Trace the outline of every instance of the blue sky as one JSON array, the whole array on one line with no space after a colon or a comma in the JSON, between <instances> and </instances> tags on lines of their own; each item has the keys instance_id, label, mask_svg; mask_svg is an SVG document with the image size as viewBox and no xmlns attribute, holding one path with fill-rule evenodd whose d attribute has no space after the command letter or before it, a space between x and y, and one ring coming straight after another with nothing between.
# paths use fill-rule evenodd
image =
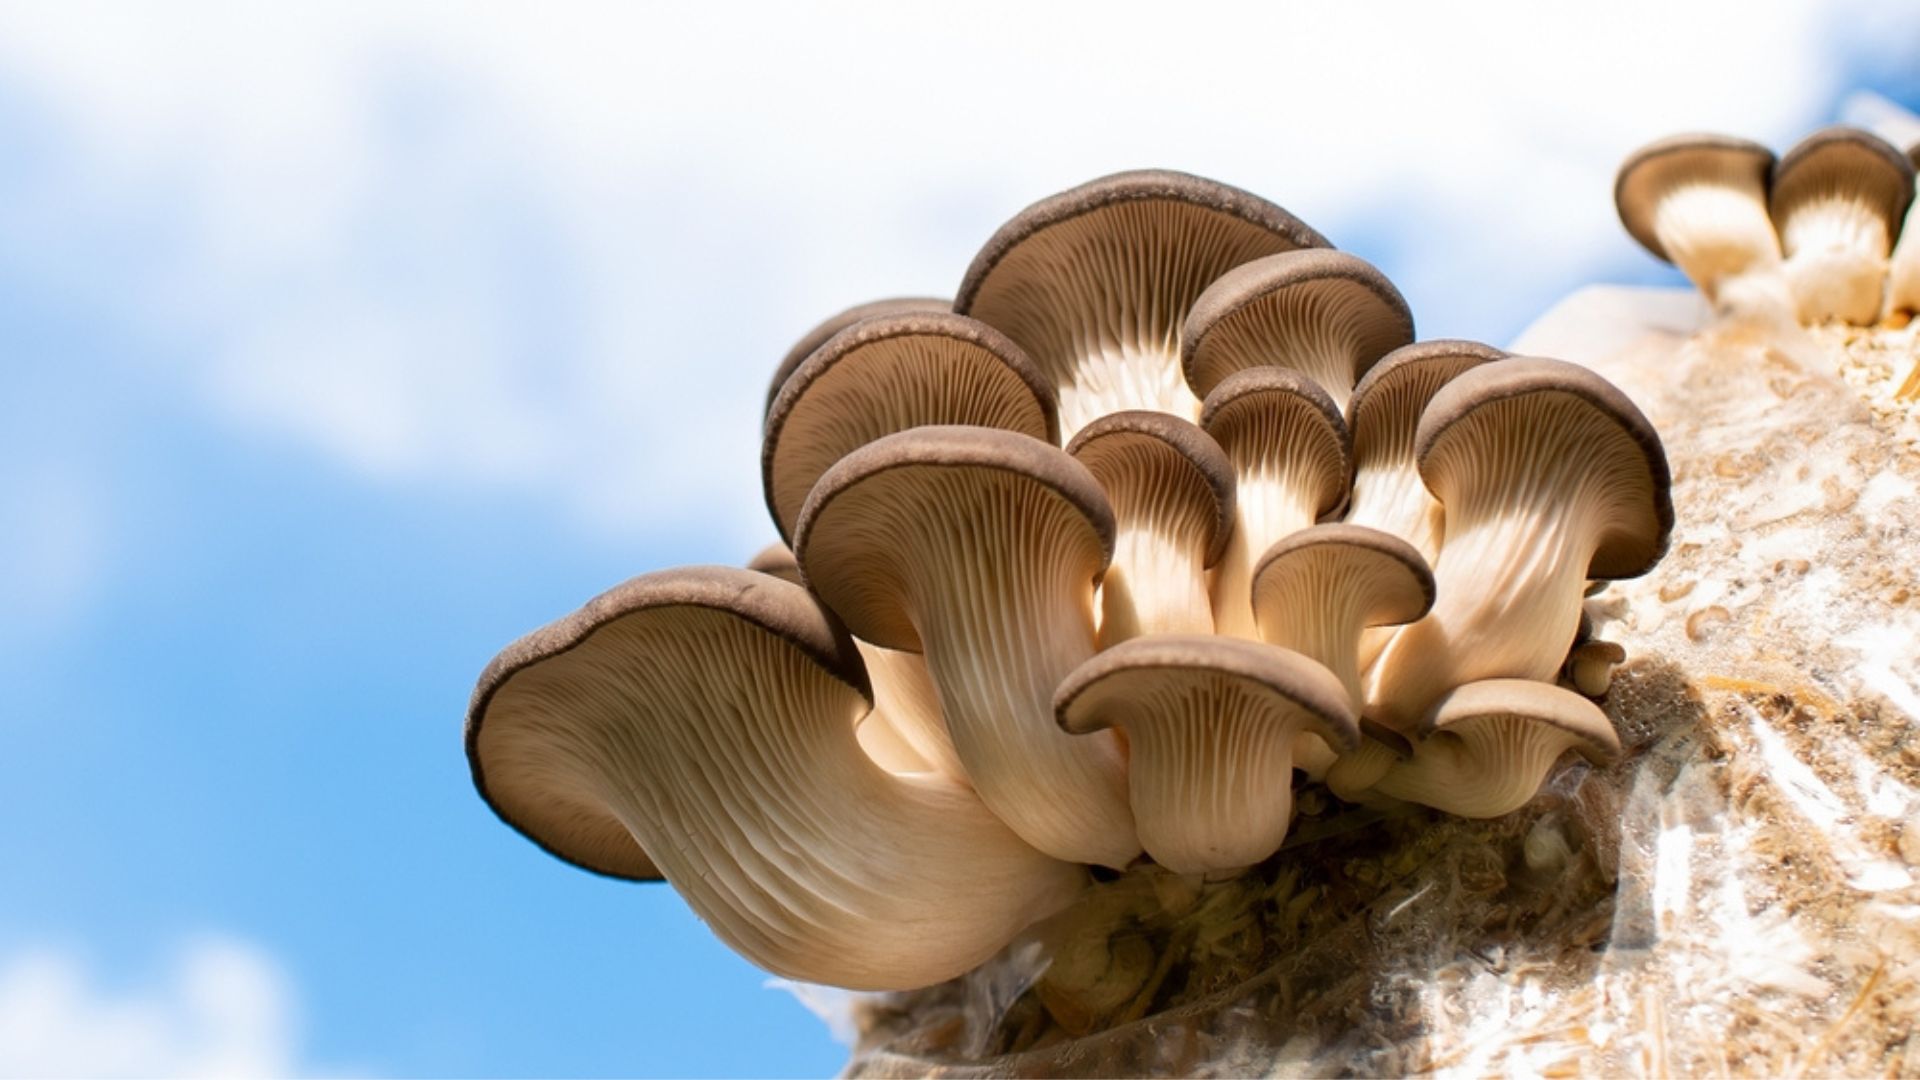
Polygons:
<instances>
[{"instance_id":1,"label":"blue sky","mask_svg":"<svg viewBox=\"0 0 1920 1080\"><path fill-rule=\"evenodd\" d=\"M1609 5L1608 20L1517 5L1443 14L1408 6L1348 15L1219 7L1166 27L1152 8L733 11L668 6L524 12L439 6L131 10L61 5L0 7L0 679L0 1073L344 1072L413 1075L826 1075L845 1059L817 1019L714 941L667 888L616 884L560 865L496 822L471 792L457 735L471 681L498 647L627 576L666 565L741 561L771 535L759 500L755 427L766 375L791 340L822 315L871 296L950 292L977 244L1026 201L1113 169L1155 164L1208 174L1274 198L1395 277L1425 335L1507 340L1556 297L1587 280L1674 281L1617 229L1608 196L1613 165L1640 141L1702 126L1789 144L1862 87L1920 103L1920 3Z\"/></svg>"}]
</instances>

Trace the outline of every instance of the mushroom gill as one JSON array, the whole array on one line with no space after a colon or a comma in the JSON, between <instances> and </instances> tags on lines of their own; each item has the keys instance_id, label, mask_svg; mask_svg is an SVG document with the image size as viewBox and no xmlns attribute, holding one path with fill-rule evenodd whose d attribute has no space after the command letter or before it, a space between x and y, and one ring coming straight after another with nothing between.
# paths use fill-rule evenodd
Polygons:
<instances>
[{"instance_id":1,"label":"mushroom gill","mask_svg":"<svg viewBox=\"0 0 1920 1080\"><path fill-rule=\"evenodd\" d=\"M868 706L865 674L850 643L802 588L753 571L698 566L643 575L595 599L579 611L510 645L482 673L468 714L466 745L475 785L502 819L560 858L612 876L666 879L733 948L772 972L849 987L902 990L944 980L980 963L1026 926L1066 903L1084 884L1084 869L1046 857L1019 840L965 786L938 775L894 776L877 767L855 742L854 723Z\"/></svg>"},{"instance_id":2,"label":"mushroom gill","mask_svg":"<svg viewBox=\"0 0 1920 1080\"><path fill-rule=\"evenodd\" d=\"M1019 344L1054 383L1060 403L1063 436L1069 438L1102 414L1132 409L1152 409L1194 420L1200 403L1188 389L1179 364L1179 333L1192 302L1222 273L1243 262L1277 252L1328 246L1324 237L1280 207L1234 187L1178 172L1143 170L1106 176L1039 201L1009 220L985 244L965 273L953 310L988 322Z\"/></svg>"}]
</instances>

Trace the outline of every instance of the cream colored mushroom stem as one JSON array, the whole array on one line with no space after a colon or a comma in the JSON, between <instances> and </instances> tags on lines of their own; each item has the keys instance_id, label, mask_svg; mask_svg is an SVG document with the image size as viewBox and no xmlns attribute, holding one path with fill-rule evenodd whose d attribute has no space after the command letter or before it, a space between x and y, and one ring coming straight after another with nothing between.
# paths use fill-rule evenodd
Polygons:
<instances>
[{"instance_id":1,"label":"cream colored mushroom stem","mask_svg":"<svg viewBox=\"0 0 1920 1080\"><path fill-rule=\"evenodd\" d=\"M1112 737L1072 739L1053 724L1052 695L1061 678L1094 652L1093 589L1112 551L1113 515L1093 476L1063 451L1017 434L981 428L928 426L888 436L850 454L822 477L802 510L796 535L798 556L809 583L855 634L884 647L923 651L959 761L984 801L1029 843L1062 859L1124 868L1140 847L1126 802L1124 753Z\"/></svg>"},{"instance_id":2,"label":"cream colored mushroom stem","mask_svg":"<svg viewBox=\"0 0 1920 1080\"><path fill-rule=\"evenodd\" d=\"M1785 279L1779 240L1768 211L1768 180L1775 156L1766 147L1748 140L1709 134L1690 134L1661 139L1635 152L1622 166L1615 185L1616 205L1629 232L1653 253L1677 266L1722 314L1759 317L1769 322L1792 321L1795 307Z\"/></svg>"},{"instance_id":3,"label":"cream colored mushroom stem","mask_svg":"<svg viewBox=\"0 0 1920 1080\"><path fill-rule=\"evenodd\" d=\"M1019 840L964 785L933 774L894 776L875 765L855 742L854 723L867 708L862 674L850 644L802 588L745 571L711 567L661 572L633 580L508 649L482 676L469 717L468 746L480 792L505 820L557 855L601 872L664 876L723 940L753 962L788 977L854 988L906 989L944 981L982 962L1027 925L1064 905L1084 885L1084 870L1046 857Z\"/></svg>"},{"instance_id":4,"label":"cream colored mushroom stem","mask_svg":"<svg viewBox=\"0 0 1920 1080\"><path fill-rule=\"evenodd\" d=\"M1207 569L1223 550L1231 524L1235 485L1232 465L1217 443L1191 423L1163 413L1136 410L1106 415L1081 430L1066 449L1096 477L1112 504L1116 523L1115 553L1100 586L1099 644L1102 648L1145 634L1212 633L1214 624L1208 596Z\"/></svg>"},{"instance_id":5,"label":"cream colored mushroom stem","mask_svg":"<svg viewBox=\"0 0 1920 1080\"><path fill-rule=\"evenodd\" d=\"M1447 533L1434 573L1437 596L1429 615L1397 632L1373 668L1366 713L1407 734L1442 693L1467 682L1503 677L1552 681L1579 626L1582 599L1589 578L1633 576L1646 571L1663 552L1672 516L1665 459L1651 425L1617 390L1586 369L1551 360L1511 359L1463 373L1436 396L1421 421L1417 442L1422 473L1447 510Z\"/></svg>"},{"instance_id":6,"label":"cream colored mushroom stem","mask_svg":"<svg viewBox=\"0 0 1920 1080\"><path fill-rule=\"evenodd\" d=\"M1810 200L1795 211L1782 228L1783 246L1790 254L1786 262L1787 279L1803 320L1810 323L1836 319L1861 325L1871 324L1879 314L1888 267L1888 240L1886 220L1876 208L1842 191Z\"/></svg>"}]
</instances>

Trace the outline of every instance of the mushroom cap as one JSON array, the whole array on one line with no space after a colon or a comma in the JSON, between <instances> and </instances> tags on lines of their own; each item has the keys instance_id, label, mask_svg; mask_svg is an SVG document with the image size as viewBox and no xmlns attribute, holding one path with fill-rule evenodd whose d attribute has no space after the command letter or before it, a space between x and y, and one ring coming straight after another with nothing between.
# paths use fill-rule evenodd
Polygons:
<instances>
[{"instance_id":1,"label":"mushroom cap","mask_svg":"<svg viewBox=\"0 0 1920 1080\"><path fill-rule=\"evenodd\" d=\"M1233 529L1235 479L1231 462L1216 441L1196 425L1166 413L1149 410L1128 410L1106 415L1083 428L1067 445L1066 452L1086 467L1110 494L1116 487L1118 470L1138 468L1142 456L1154 458L1163 498L1181 496L1209 508L1209 527L1205 542L1204 565L1211 566L1225 549ZM1185 490L1167 490L1177 486Z\"/></svg>"},{"instance_id":2,"label":"mushroom cap","mask_svg":"<svg viewBox=\"0 0 1920 1080\"><path fill-rule=\"evenodd\" d=\"M809 330L791 346L777 367L770 381L766 395L765 409L770 410L788 376L816 349L839 332L865 319L898 314L951 312L953 308L950 300L926 297L900 297L879 299L852 306L826 319Z\"/></svg>"},{"instance_id":3,"label":"mushroom cap","mask_svg":"<svg viewBox=\"0 0 1920 1080\"><path fill-rule=\"evenodd\" d=\"M981 317L974 309L994 278L1012 269L1022 245L1049 228L1128 204L1155 202L1183 204L1249 225L1251 234L1272 237L1266 244L1253 243L1272 251L1331 246L1325 237L1279 206L1239 188L1174 170L1149 169L1118 172L1057 193L1032 204L1000 227L989 239L966 270L952 310Z\"/></svg>"},{"instance_id":4,"label":"mushroom cap","mask_svg":"<svg viewBox=\"0 0 1920 1080\"><path fill-rule=\"evenodd\" d=\"M1778 160L1773 169L1769 202L1770 213L1777 224L1785 223L1799 205L1811 198L1838 191L1856 193L1885 220L1888 244L1898 233L1907 207L1914 197L1914 162L1882 138L1860 129L1834 125L1809 134Z\"/></svg>"},{"instance_id":5,"label":"mushroom cap","mask_svg":"<svg viewBox=\"0 0 1920 1080\"><path fill-rule=\"evenodd\" d=\"M751 558L746 565L746 569L766 574L794 584L802 584L798 563L791 549L785 543L775 542L764 547Z\"/></svg>"},{"instance_id":6,"label":"mushroom cap","mask_svg":"<svg viewBox=\"0 0 1920 1080\"><path fill-rule=\"evenodd\" d=\"M1311 714L1318 730L1337 748L1352 749L1359 744L1360 729L1339 680L1318 663L1294 651L1254 641L1209 635L1157 635L1132 639L1104 650L1076 668L1059 686L1054 697L1057 722L1069 734L1086 734L1126 722L1129 714L1203 724L1210 717L1206 712L1175 718L1151 715L1157 710L1141 710L1145 690L1177 685L1246 683L1292 702Z\"/></svg>"},{"instance_id":7,"label":"mushroom cap","mask_svg":"<svg viewBox=\"0 0 1920 1080\"><path fill-rule=\"evenodd\" d=\"M1668 190L1692 177L1714 173L1749 176L1764 196L1775 158L1770 148L1750 140L1718 134L1688 133L1665 137L1640 148L1628 157L1615 176L1614 199L1623 227L1647 250L1664 261L1673 261L1655 234L1654 221L1660 200Z\"/></svg>"},{"instance_id":8,"label":"mushroom cap","mask_svg":"<svg viewBox=\"0 0 1920 1080\"><path fill-rule=\"evenodd\" d=\"M1041 504L1053 512L1043 521L1036 506L1028 522L1036 531L1096 545L1100 568L1112 558L1116 529L1112 510L1095 476L1061 449L1010 431L938 424L888 435L848 454L822 476L808 496L795 529L795 549L809 586L863 639L885 648L920 651L920 636L899 600L900 586L881 565L902 552L869 552L868 545L887 542L892 529L863 527L866 523L912 521L926 517L918 507L927 499L950 505L970 492L992 493L996 479L1028 491L1052 496ZM994 567L972 567L969 571L993 577ZM835 527L835 518L851 527Z\"/></svg>"},{"instance_id":9,"label":"mushroom cap","mask_svg":"<svg viewBox=\"0 0 1920 1080\"><path fill-rule=\"evenodd\" d=\"M1249 259L1300 247L1326 246L1326 240L1284 209L1236 188L1178 172L1152 170L1113 174L1039 201L1002 226L974 258L960 287L954 310L990 323L1021 345L1055 386L1060 399L1063 429L1069 436L1104 412L1155 407L1191 419L1197 404L1180 373L1177 354L1180 325L1194 299L1222 272Z\"/></svg>"},{"instance_id":10,"label":"mushroom cap","mask_svg":"<svg viewBox=\"0 0 1920 1080\"><path fill-rule=\"evenodd\" d=\"M1293 430L1309 438L1314 460L1320 464L1320 494L1316 511L1323 515L1338 506L1346 495L1352 476L1352 442L1340 411L1326 391L1310 378L1291 369L1264 367L1239 371L1222 380L1206 398L1199 425L1237 460L1234 448L1245 437L1265 432Z\"/></svg>"},{"instance_id":11,"label":"mushroom cap","mask_svg":"<svg viewBox=\"0 0 1920 1080\"><path fill-rule=\"evenodd\" d=\"M1328 523L1293 533L1272 545L1257 564L1253 578L1253 603L1256 613L1322 601L1326 590L1323 584L1332 573L1362 584L1363 626L1401 625L1418 619L1431 608L1435 595L1435 581L1426 560L1407 541L1376 529L1344 523Z\"/></svg>"},{"instance_id":12,"label":"mushroom cap","mask_svg":"<svg viewBox=\"0 0 1920 1080\"><path fill-rule=\"evenodd\" d=\"M1572 738L1574 748L1591 761L1604 765L1619 759L1622 749L1618 735L1604 711L1587 698L1549 683L1523 679L1487 679L1458 686L1439 699L1422 722L1419 735L1424 739L1475 721L1504 718L1520 718L1560 730Z\"/></svg>"},{"instance_id":13,"label":"mushroom cap","mask_svg":"<svg viewBox=\"0 0 1920 1080\"><path fill-rule=\"evenodd\" d=\"M1001 428L1057 444L1058 426L1053 390L1016 344L985 323L950 313L918 312L870 317L846 327L808 355L786 379L768 409L762 450L763 489L770 514L788 537L805 498L821 474L845 454L883 435L928 424L959 424Z\"/></svg>"},{"instance_id":14,"label":"mushroom cap","mask_svg":"<svg viewBox=\"0 0 1920 1080\"><path fill-rule=\"evenodd\" d=\"M1528 453L1531 447L1510 433L1502 403L1538 396L1556 396L1585 406L1589 416L1605 419L1593 430L1613 436L1607 444L1583 447L1583 461L1608 467L1631 494L1632 515L1608 519L1586 575L1591 578L1625 578L1647 573L1664 554L1674 522L1670 471L1658 432L1623 392L1589 369L1555 359L1516 357L1468 370L1439 390L1423 413L1415 438L1415 458L1430 489L1439 495L1448 471L1486 463L1489 458ZM1527 468L1527 461L1507 463L1518 471Z\"/></svg>"},{"instance_id":15,"label":"mushroom cap","mask_svg":"<svg viewBox=\"0 0 1920 1080\"><path fill-rule=\"evenodd\" d=\"M1157 634L1148 638L1134 638L1095 655L1063 679L1054 695L1054 717L1067 734L1088 734L1124 722L1129 713L1140 713L1143 719L1157 719L1155 709L1140 709L1143 688L1164 688L1170 684L1244 682L1305 708L1333 747L1347 749L1359 747L1359 724L1337 677L1309 657L1275 646L1209 634ZM1178 718L1181 723L1207 723L1208 712Z\"/></svg>"},{"instance_id":16,"label":"mushroom cap","mask_svg":"<svg viewBox=\"0 0 1920 1080\"><path fill-rule=\"evenodd\" d=\"M826 677L845 685L870 704L873 693L853 642L802 589L754 571L727 567L688 567L641 575L597 596L579 610L512 643L483 670L468 708L464 741L475 788L500 819L554 856L599 874L637 880L662 880L653 860L602 801L567 784L567 778L528 759L521 746L540 738L547 695L604 665L619 665L626 655L618 628L624 621L666 609L702 609L733 617L740 634L767 636L799 652Z\"/></svg>"},{"instance_id":17,"label":"mushroom cap","mask_svg":"<svg viewBox=\"0 0 1920 1080\"><path fill-rule=\"evenodd\" d=\"M1292 355L1296 343L1308 330L1334 331L1351 344L1353 368L1349 386L1389 352L1414 340L1413 318L1405 299L1382 272L1361 258L1332 249L1305 249L1278 253L1241 264L1214 281L1192 305L1181 332L1181 355L1184 375L1196 395L1204 399L1228 374L1257 366L1299 367Z\"/></svg>"},{"instance_id":18,"label":"mushroom cap","mask_svg":"<svg viewBox=\"0 0 1920 1080\"><path fill-rule=\"evenodd\" d=\"M1453 339L1437 339L1405 345L1386 354L1361 377L1346 405L1346 424L1353 437L1355 459L1364 461L1386 430L1402 426L1410 433L1433 395L1458 375L1482 364L1505 359L1509 354L1503 350L1477 342Z\"/></svg>"}]
</instances>

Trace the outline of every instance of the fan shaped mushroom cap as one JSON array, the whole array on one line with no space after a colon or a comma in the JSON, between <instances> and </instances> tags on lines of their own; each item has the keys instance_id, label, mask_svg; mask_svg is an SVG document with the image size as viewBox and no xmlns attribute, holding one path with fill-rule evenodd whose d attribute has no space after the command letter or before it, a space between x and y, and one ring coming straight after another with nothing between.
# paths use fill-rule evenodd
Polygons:
<instances>
[{"instance_id":1,"label":"fan shaped mushroom cap","mask_svg":"<svg viewBox=\"0 0 1920 1080\"><path fill-rule=\"evenodd\" d=\"M1423 616L1432 606L1436 586L1426 560L1405 541L1374 529L1348 524L1316 525L1285 537L1268 549L1254 572L1251 603L1262 640L1314 658L1341 680L1356 713L1364 699L1358 659L1359 642L1364 628L1408 623Z\"/></svg>"},{"instance_id":2,"label":"fan shaped mushroom cap","mask_svg":"<svg viewBox=\"0 0 1920 1080\"><path fill-rule=\"evenodd\" d=\"M809 584L859 637L887 648L924 651L952 740L968 775L986 803L1032 845L1066 860L1122 867L1140 850L1126 802L1125 761L1116 739L1069 739L1052 721L1052 692L1058 681L1094 651L1093 586L1112 556L1115 534L1113 513L1094 476L1064 451L1018 434L983 428L928 426L886 436L850 454L821 477L804 505L796 531L798 559Z\"/></svg>"},{"instance_id":3,"label":"fan shaped mushroom cap","mask_svg":"<svg viewBox=\"0 0 1920 1080\"><path fill-rule=\"evenodd\" d=\"M1250 586L1254 560L1280 539L1339 507L1350 486L1352 457L1350 440L1339 410L1315 381L1301 372L1266 366L1229 375L1207 396L1201 425L1226 451L1236 475L1236 528L1218 564L1211 592L1217 633L1252 639L1258 637L1252 615Z\"/></svg>"},{"instance_id":4,"label":"fan shaped mushroom cap","mask_svg":"<svg viewBox=\"0 0 1920 1080\"><path fill-rule=\"evenodd\" d=\"M1610 764L1622 752L1618 736L1604 712L1583 696L1550 684L1521 679L1493 679L1463 685L1444 695L1424 722L1412 759L1389 767L1374 788L1381 793L1468 818L1495 818L1522 806L1533 797L1555 760L1571 748L1597 764Z\"/></svg>"},{"instance_id":5,"label":"fan shaped mushroom cap","mask_svg":"<svg viewBox=\"0 0 1920 1080\"><path fill-rule=\"evenodd\" d=\"M1017 346L987 324L955 314L922 312L866 318L834 335L791 372L768 410L762 449L762 476L767 506L783 536L789 538L805 497L821 474L847 453L879 437L916 426L946 424L998 427L1057 444L1058 429L1052 389Z\"/></svg>"},{"instance_id":6,"label":"fan shaped mushroom cap","mask_svg":"<svg viewBox=\"0 0 1920 1080\"><path fill-rule=\"evenodd\" d=\"M1133 639L1100 653L1076 669L1061 683L1053 702L1060 727L1075 734L1124 727L1130 750L1130 795L1144 849L1160 864L1179 873L1216 873L1249 867L1277 851L1291 822L1293 746L1307 732L1347 750L1359 744L1359 729L1337 678L1306 656L1262 643L1199 635L1168 635Z\"/></svg>"},{"instance_id":7,"label":"fan shaped mushroom cap","mask_svg":"<svg viewBox=\"0 0 1920 1080\"><path fill-rule=\"evenodd\" d=\"M1769 148L1749 140L1714 134L1681 134L1658 140L1633 153L1617 172L1614 194L1619 217L1630 234L1652 254L1679 267L1710 301L1725 308L1785 302L1778 276L1782 256L1766 203L1774 154Z\"/></svg>"},{"instance_id":8,"label":"fan shaped mushroom cap","mask_svg":"<svg viewBox=\"0 0 1920 1080\"><path fill-rule=\"evenodd\" d=\"M1278 253L1245 263L1220 276L1194 303L1181 332L1183 374L1194 393L1204 399L1228 374L1254 367L1275 366L1301 371L1316 381L1338 406L1344 407L1358 379L1385 354L1414 340L1413 318L1405 300L1383 273L1358 257L1328 248Z\"/></svg>"},{"instance_id":9,"label":"fan shaped mushroom cap","mask_svg":"<svg viewBox=\"0 0 1920 1080\"><path fill-rule=\"evenodd\" d=\"M1920 313L1920 214L1913 210L1913 203L1909 203L1903 227L1890 257L1886 317L1902 314L1911 317ZM1908 148L1907 155L1913 167L1920 171L1920 142ZM1920 178L1915 183L1915 196L1920 198Z\"/></svg>"},{"instance_id":10,"label":"fan shaped mushroom cap","mask_svg":"<svg viewBox=\"0 0 1920 1080\"><path fill-rule=\"evenodd\" d=\"M1117 519L1115 553L1101 585L1099 638L1102 648L1141 634L1210 633L1213 628L1205 571L1222 555L1232 532L1235 484L1231 462L1216 442L1196 425L1165 413L1133 410L1105 415L1082 429L1065 449L1101 483Z\"/></svg>"},{"instance_id":11,"label":"fan shaped mushroom cap","mask_svg":"<svg viewBox=\"0 0 1920 1080\"><path fill-rule=\"evenodd\" d=\"M859 988L903 989L945 980L985 960L1028 924L1065 904L1084 883L1084 872L1025 846L964 787L940 776L891 776L872 763L854 741L853 723L868 705L866 678L850 642L802 588L753 571L696 567L644 575L595 598L584 609L509 646L482 674L467 717L466 746L476 788L502 819L551 853L596 872L635 878L666 877L719 936L755 963L789 977Z\"/></svg>"},{"instance_id":12,"label":"fan shaped mushroom cap","mask_svg":"<svg viewBox=\"0 0 1920 1080\"><path fill-rule=\"evenodd\" d=\"M901 297L875 300L852 306L832 316L813 327L790 347L773 374L766 393L765 409L770 410L787 378L815 350L839 332L865 319L902 314L952 312L952 304L950 300L922 297Z\"/></svg>"},{"instance_id":13,"label":"fan shaped mushroom cap","mask_svg":"<svg viewBox=\"0 0 1920 1080\"><path fill-rule=\"evenodd\" d=\"M1786 259L1786 276L1804 322L1836 319L1863 325L1876 321L1882 307L1890 250L1914 191L1914 167L1905 155L1872 133L1848 127L1830 127L1810 134L1779 160L1774 169L1769 205Z\"/></svg>"},{"instance_id":14,"label":"fan shaped mushroom cap","mask_svg":"<svg viewBox=\"0 0 1920 1080\"><path fill-rule=\"evenodd\" d=\"M1192 420L1198 406L1178 367L1178 336L1189 307L1209 284L1232 266L1275 252L1329 245L1325 238L1279 206L1228 185L1173 171L1141 170L1106 176L1034 203L1001 227L979 252L965 274L953 309L991 324L1020 344L1057 387L1064 436L1070 437L1101 414L1132 409L1154 409Z\"/></svg>"},{"instance_id":15,"label":"fan shaped mushroom cap","mask_svg":"<svg viewBox=\"0 0 1920 1080\"><path fill-rule=\"evenodd\" d=\"M1354 466L1353 488L1345 521L1378 529L1404 538L1430 563L1437 556L1443 531L1444 512L1421 480L1412 449L1419 419L1434 395L1453 378L1481 364L1504 359L1508 353L1478 342L1442 339L1411 344L1388 353L1361 380L1347 404L1346 415L1353 442Z\"/></svg>"},{"instance_id":16,"label":"fan shaped mushroom cap","mask_svg":"<svg viewBox=\"0 0 1920 1080\"><path fill-rule=\"evenodd\" d=\"M856 724L859 743L875 761L890 772L905 773L935 770L965 782L965 774L947 734L930 676L919 654L881 648L856 639L855 643L871 683L875 708ZM777 542L760 550L746 567L794 584L804 584L796 558L786 544Z\"/></svg>"},{"instance_id":17,"label":"fan shaped mushroom cap","mask_svg":"<svg viewBox=\"0 0 1920 1080\"><path fill-rule=\"evenodd\" d=\"M1624 394L1586 368L1556 360L1512 358L1464 372L1433 397L1416 431L1415 454L1424 479L1446 509L1446 534L1435 568L1437 599L1429 615L1397 632L1373 668L1368 712L1405 733L1446 690L1469 682L1501 677L1550 680L1560 665L1576 630L1587 579L1633 577L1652 569L1664 552L1673 522L1668 466L1657 432Z\"/></svg>"}]
</instances>

